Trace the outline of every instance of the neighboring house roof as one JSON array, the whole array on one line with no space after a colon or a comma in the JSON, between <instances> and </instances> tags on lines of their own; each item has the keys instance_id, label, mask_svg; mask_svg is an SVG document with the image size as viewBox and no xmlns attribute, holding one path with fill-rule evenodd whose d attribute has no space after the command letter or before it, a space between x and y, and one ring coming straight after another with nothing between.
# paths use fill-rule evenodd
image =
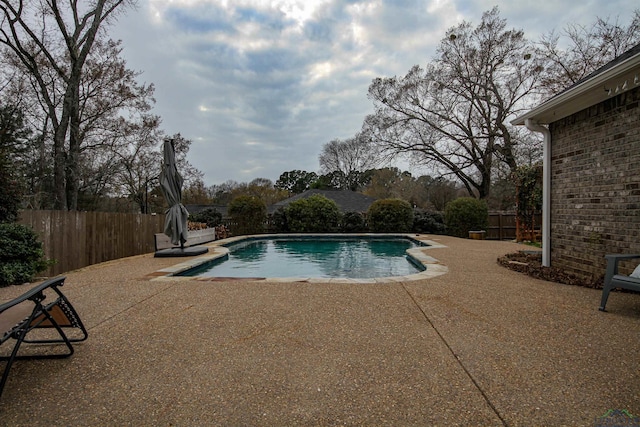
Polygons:
<instances>
[{"instance_id":1,"label":"neighboring house roof","mask_svg":"<svg viewBox=\"0 0 640 427\"><path fill-rule=\"evenodd\" d=\"M324 190L312 189L277 203L269 207L269 212L271 213L281 207L283 207L294 201L312 196L318 194L334 201L342 212L366 212L376 199L356 192L345 190Z\"/></svg>"},{"instance_id":2,"label":"neighboring house roof","mask_svg":"<svg viewBox=\"0 0 640 427\"><path fill-rule=\"evenodd\" d=\"M541 104L537 107L511 121L512 125L523 125L526 119L531 119L539 124L549 124L606 100L610 97L631 89L640 86L640 43L605 65L558 94Z\"/></svg>"}]
</instances>

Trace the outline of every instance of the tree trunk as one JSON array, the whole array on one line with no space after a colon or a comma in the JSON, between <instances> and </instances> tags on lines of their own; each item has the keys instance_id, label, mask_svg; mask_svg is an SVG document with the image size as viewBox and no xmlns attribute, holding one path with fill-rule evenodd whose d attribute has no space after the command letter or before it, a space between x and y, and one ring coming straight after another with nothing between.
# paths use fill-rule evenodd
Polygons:
<instances>
[{"instance_id":1,"label":"tree trunk","mask_svg":"<svg viewBox=\"0 0 640 427\"><path fill-rule=\"evenodd\" d=\"M54 151L53 155L54 159L54 209L63 210L67 210L66 185L65 167L66 163L65 145L67 125L60 124L55 128L54 135Z\"/></svg>"},{"instance_id":2,"label":"tree trunk","mask_svg":"<svg viewBox=\"0 0 640 427\"><path fill-rule=\"evenodd\" d=\"M69 133L69 152L67 161L66 176L67 202L69 210L77 210L78 206L79 177L80 148L82 141L80 130L79 93L81 71L72 73L69 85L72 89L69 116L70 116Z\"/></svg>"}]
</instances>

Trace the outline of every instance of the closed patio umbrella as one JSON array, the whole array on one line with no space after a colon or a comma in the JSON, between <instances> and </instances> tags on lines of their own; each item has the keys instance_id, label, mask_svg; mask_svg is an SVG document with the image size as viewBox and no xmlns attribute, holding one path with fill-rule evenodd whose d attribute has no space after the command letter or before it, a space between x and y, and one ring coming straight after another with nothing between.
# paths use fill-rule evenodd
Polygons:
<instances>
[{"instance_id":1,"label":"closed patio umbrella","mask_svg":"<svg viewBox=\"0 0 640 427\"><path fill-rule=\"evenodd\" d=\"M164 229L164 233L170 238L173 245L179 245L182 249L187 239L188 227L187 225L189 213L186 208L182 205L182 192L183 178L179 173L176 166L174 141L171 139L164 140L164 158L162 168L159 179L161 190L170 207L166 212L166 217Z\"/></svg>"}]
</instances>

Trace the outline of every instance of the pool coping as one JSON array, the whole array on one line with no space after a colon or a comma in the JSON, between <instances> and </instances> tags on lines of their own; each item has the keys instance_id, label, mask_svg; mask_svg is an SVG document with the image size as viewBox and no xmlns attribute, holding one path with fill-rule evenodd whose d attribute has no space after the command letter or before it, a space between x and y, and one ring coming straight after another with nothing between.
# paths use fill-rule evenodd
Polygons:
<instances>
[{"instance_id":1,"label":"pool coping","mask_svg":"<svg viewBox=\"0 0 640 427\"><path fill-rule=\"evenodd\" d=\"M219 240L205 244L209 251L206 255L202 255L159 270L151 274L150 280L155 281L254 281L280 283L285 282L330 283L373 283L413 281L427 279L448 273L448 267L435 258L427 254L430 249L446 248L446 246L432 239L429 235L410 233L343 233L339 234L331 233L289 233L287 234L265 234L237 236ZM330 237L402 237L417 241L427 245L406 250L410 256L425 267L423 271L409 275L360 279L348 278L289 277L245 277L241 278L235 277L192 277L175 275L208 262L220 258L228 254L229 249L223 246L243 240L251 240L263 238L311 238L315 236Z\"/></svg>"}]
</instances>

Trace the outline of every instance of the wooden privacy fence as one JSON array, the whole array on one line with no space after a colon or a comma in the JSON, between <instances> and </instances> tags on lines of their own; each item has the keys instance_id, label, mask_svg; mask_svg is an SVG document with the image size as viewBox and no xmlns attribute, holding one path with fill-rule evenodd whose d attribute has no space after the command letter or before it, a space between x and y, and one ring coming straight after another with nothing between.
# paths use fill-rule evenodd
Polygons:
<instances>
[{"instance_id":1,"label":"wooden privacy fence","mask_svg":"<svg viewBox=\"0 0 640 427\"><path fill-rule=\"evenodd\" d=\"M514 212L489 212L489 218L486 236L487 239L505 240L511 240L516 239L516 234L517 230L516 223L516 216ZM536 227L536 231L541 229L542 214L535 214L534 220Z\"/></svg>"},{"instance_id":2,"label":"wooden privacy fence","mask_svg":"<svg viewBox=\"0 0 640 427\"><path fill-rule=\"evenodd\" d=\"M22 210L19 216L19 223L30 226L40 236L47 259L54 259L57 263L41 274L51 276L105 261L152 252L154 251L154 234L163 231L165 215L152 215L100 212L88 212L45 210Z\"/></svg>"}]
</instances>

